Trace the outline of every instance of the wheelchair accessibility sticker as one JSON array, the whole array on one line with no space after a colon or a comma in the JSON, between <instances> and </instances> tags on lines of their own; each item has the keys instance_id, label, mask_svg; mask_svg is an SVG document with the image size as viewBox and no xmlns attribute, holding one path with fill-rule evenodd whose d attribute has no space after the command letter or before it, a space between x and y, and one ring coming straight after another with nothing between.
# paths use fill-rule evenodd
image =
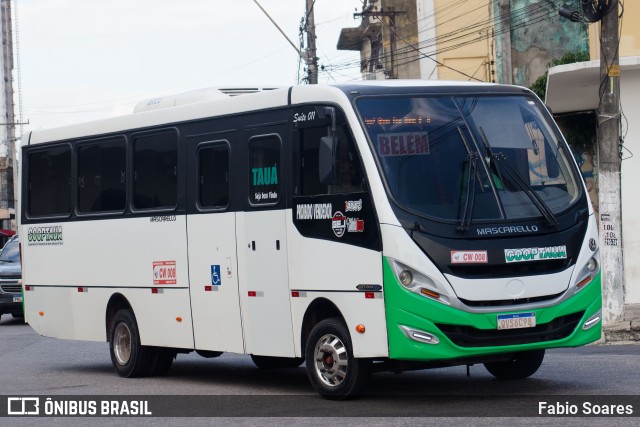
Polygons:
<instances>
[{"instance_id":1,"label":"wheelchair accessibility sticker","mask_svg":"<svg viewBox=\"0 0 640 427\"><path fill-rule=\"evenodd\" d=\"M221 282L220 265L211 265L211 284L214 286L221 286Z\"/></svg>"}]
</instances>

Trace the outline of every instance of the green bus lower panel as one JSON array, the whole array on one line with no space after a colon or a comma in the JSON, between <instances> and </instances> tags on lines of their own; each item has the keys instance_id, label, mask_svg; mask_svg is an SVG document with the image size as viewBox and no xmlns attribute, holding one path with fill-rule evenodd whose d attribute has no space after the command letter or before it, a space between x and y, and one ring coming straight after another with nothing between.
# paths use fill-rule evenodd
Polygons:
<instances>
[{"instance_id":1,"label":"green bus lower panel","mask_svg":"<svg viewBox=\"0 0 640 427\"><path fill-rule=\"evenodd\" d=\"M385 257L384 261L384 288L390 359L426 361L473 357L529 350L562 347L574 347L583 345L599 340L602 332L601 321L585 331L582 327L589 318L601 310L601 285L599 272L583 289L567 300L555 306L529 310L516 310L488 313L469 313L412 292L402 287ZM522 329L497 331L497 315L535 312L537 329L528 331ZM439 344L430 344L411 339L402 331L401 326L429 333L439 340ZM531 332L539 335L532 338ZM523 338L523 334L530 335Z\"/></svg>"}]
</instances>

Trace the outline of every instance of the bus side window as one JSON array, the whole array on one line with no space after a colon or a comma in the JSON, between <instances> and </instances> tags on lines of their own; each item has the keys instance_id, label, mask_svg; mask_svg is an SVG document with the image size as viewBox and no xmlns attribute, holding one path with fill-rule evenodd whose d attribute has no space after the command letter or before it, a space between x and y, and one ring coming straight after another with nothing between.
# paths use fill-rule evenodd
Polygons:
<instances>
[{"instance_id":1,"label":"bus side window","mask_svg":"<svg viewBox=\"0 0 640 427\"><path fill-rule=\"evenodd\" d=\"M85 143L77 146L78 200L78 211L82 213L107 212L120 212L124 211L126 204L126 150L124 138Z\"/></svg>"},{"instance_id":2,"label":"bus side window","mask_svg":"<svg viewBox=\"0 0 640 427\"><path fill-rule=\"evenodd\" d=\"M332 194L349 193L363 191L363 174L350 133L345 125L336 127L336 135L340 142L340 183L333 185L324 185L319 182L318 152L320 139L327 135L327 126L306 128L299 131L299 139L301 147L300 153L301 157L300 188L300 195L309 196L309 195Z\"/></svg>"},{"instance_id":3,"label":"bus side window","mask_svg":"<svg viewBox=\"0 0 640 427\"><path fill-rule=\"evenodd\" d=\"M28 165L28 214L33 217L43 216L68 215L71 211L71 147L66 145L29 152L27 159Z\"/></svg>"},{"instance_id":4,"label":"bus side window","mask_svg":"<svg viewBox=\"0 0 640 427\"><path fill-rule=\"evenodd\" d=\"M200 208L225 208L229 202L229 146L225 143L220 143L203 148L198 151L198 174L199 178L198 187L198 203Z\"/></svg>"},{"instance_id":5,"label":"bus side window","mask_svg":"<svg viewBox=\"0 0 640 427\"><path fill-rule=\"evenodd\" d=\"M133 142L134 166L134 190L133 197L134 207L138 209L167 208L175 208L177 204L177 148L178 138L175 132L164 132L155 134L145 135L134 138Z\"/></svg>"},{"instance_id":6,"label":"bus side window","mask_svg":"<svg viewBox=\"0 0 640 427\"><path fill-rule=\"evenodd\" d=\"M280 200L281 184L282 180L280 160L280 156L282 144L280 137L276 134L254 136L248 142L249 152L249 200L252 205L277 204Z\"/></svg>"}]
</instances>

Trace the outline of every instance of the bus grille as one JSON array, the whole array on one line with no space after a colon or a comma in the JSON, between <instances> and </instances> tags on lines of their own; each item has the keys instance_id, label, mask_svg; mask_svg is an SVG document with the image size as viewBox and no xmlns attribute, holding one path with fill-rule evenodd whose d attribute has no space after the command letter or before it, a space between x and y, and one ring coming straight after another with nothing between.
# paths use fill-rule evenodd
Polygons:
<instances>
[{"instance_id":1,"label":"bus grille","mask_svg":"<svg viewBox=\"0 0 640 427\"><path fill-rule=\"evenodd\" d=\"M559 317L548 323L538 325L533 328L528 328L504 330L488 330L480 329L470 326L465 326L445 324L435 324L453 343L461 347L480 347L514 345L542 342L558 340L568 337L575 329L583 315L584 311Z\"/></svg>"},{"instance_id":2,"label":"bus grille","mask_svg":"<svg viewBox=\"0 0 640 427\"><path fill-rule=\"evenodd\" d=\"M488 307L509 306L527 304L541 302L555 299L561 296L563 292L557 294L537 297L524 298L504 300L496 300L476 301L468 300L460 298L460 301L464 303L465 305L473 307Z\"/></svg>"},{"instance_id":3,"label":"bus grille","mask_svg":"<svg viewBox=\"0 0 640 427\"><path fill-rule=\"evenodd\" d=\"M22 286L17 284L14 284L10 285L1 285L0 288L4 293L21 293L22 291Z\"/></svg>"}]
</instances>

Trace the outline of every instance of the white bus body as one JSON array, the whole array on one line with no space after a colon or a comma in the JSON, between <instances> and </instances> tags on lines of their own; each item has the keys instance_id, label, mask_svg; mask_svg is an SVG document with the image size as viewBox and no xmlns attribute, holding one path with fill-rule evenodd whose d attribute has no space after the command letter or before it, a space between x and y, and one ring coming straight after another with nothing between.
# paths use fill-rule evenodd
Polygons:
<instances>
[{"instance_id":1,"label":"white bus body","mask_svg":"<svg viewBox=\"0 0 640 427\"><path fill-rule=\"evenodd\" d=\"M599 338L600 295L595 221L578 170L555 126L534 96L524 90L493 85L413 82L295 87L142 112L75 126L33 132L23 139L21 158L21 223L25 317L40 335L65 339L110 342L115 369L123 377L164 374L177 353L195 351L212 357L224 351L251 355L260 367L298 366L305 357L313 386L325 397L345 397L356 393L371 367L396 369L484 362L495 376L526 377L539 367L545 348L581 345ZM510 174L541 149L517 146L493 136L488 108L503 114L505 102L513 102L522 113L517 120L540 134L540 143L554 150L557 167L548 155L542 185L532 177L528 189ZM450 177L419 204L409 195L410 188L431 187L422 174L445 163L460 151L461 173ZM444 207L452 188L461 188L453 218L421 208L431 198ZM434 101L443 108L402 115L402 107ZM352 173L347 187L336 189L342 173ZM482 152L485 131L495 153ZM457 146L455 154L443 153L445 143ZM317 177L328 164L332 177ZM323 144L331 159L323 162ZM440 156L435 165L419 166ZM446 167L438 173L443 177L453 169ZM390 118L382 117L388 101ZM345 172L347 160L355 171Z\"/></svg>"}]
</instances>

